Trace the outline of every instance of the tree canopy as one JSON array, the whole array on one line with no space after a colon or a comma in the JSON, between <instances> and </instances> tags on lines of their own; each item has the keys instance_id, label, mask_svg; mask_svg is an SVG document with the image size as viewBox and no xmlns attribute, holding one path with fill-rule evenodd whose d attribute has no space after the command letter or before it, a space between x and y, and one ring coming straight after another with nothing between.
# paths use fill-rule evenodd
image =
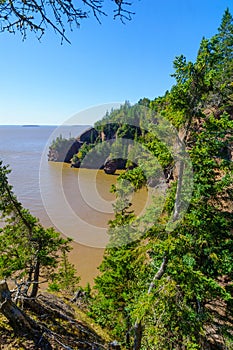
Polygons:
<instances>
[{"instance_id":1,"label":"tree canopy","mask_svg":"<svg viewBox=\"0 0 233 350\"><path fill-rule=\"evenodd\" d=\"M217 34L209 39L203 38L195 62L188 62L183 54L175 59L173 75L176 79L176 84L165 95L154 100L143 99L138 103L148 107L143 119L148 121L148 128L146 134L142 134L136 139L154 154L163 170L168 186L162 212L158 216L156 210L157 204L153 203L140 219L132 213L128 186L119 185L114 188L117 198L115 209L115 219L111 221L109 230L110 244L106 250L103 262L100 267L101 274L96 278L96 295L92 302L91 313L95 320L111 331L118 341L128 349L162 350L177 349L232 349L233 341L232 300L232 280L233 276L232 243L232 188L233 100L233 68L232 64L233 44L233 20L229 10L226 10ZM183 163L182 158L177 169L169 147L158 138L154 131L161 116L167 119L177 128L180 139L184 142L192 163L193 179L193 191L189 206L177 225L167 226L172 214L173 222L179 219L175 215L179 194L179 183L184 180ZM121 175L119 181L123 179L129 180L134 186L135 190L146 184L146 167L155 169L153 164L147 161ZM118 113L118 128L122 129L122 123L131 124L132 115L138 116L135 107L126 106L112 113L112 122L116 123ZM166 128L160 131L166 134L172 132ZM134 240L129 241L128 236L135 236ZM187 200L185 190L183 200ZM111 120L111 114L107 118Z\"/></svg>"}]
</instances>

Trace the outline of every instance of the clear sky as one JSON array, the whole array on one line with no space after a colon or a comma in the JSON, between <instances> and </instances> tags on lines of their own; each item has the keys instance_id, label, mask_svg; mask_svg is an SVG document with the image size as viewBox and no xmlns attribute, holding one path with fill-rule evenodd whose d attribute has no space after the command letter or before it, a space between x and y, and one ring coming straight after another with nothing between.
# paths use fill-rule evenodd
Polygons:
<instances>
[{"instance_id":1,"label":"clear sky","mask_svg":"<svg viewBox=\"0 0 233 350\"><path fill-rule=\"evenodd\" d=\"M0 96L1 100L0 109L0 124L60 124L81 110L97 105L114 102L123 102L127 100L133 103L144 97L152 99L160 95L170 88L174 82L170 75L173 71L173 61L176 55L184 54L189 60L194 60L201 40L203 36L208 38L216 33L224 11L228 7L233 14L232 0L133 0L132 10L136 12L132 20L124 25L118 20L114 20L111 12L107 18L102 17L102 26L92 17L81 22L81 27L73 32L67 34L72 44L65 43L61 46L59 36L49 29L40 42L31 35L23 42L19 34L0 33ZM114 4L109 0L105 0L107 12ZM80 123L89 124L88 116Z\"/></svg>"}]
</instances>

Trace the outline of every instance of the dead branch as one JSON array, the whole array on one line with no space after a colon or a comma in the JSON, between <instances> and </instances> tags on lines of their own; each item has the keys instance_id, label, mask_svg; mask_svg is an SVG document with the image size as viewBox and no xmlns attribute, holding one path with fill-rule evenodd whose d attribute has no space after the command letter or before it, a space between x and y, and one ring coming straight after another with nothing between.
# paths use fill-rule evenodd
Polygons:
<instances>
[{"instance_id":1,"label":"dead branch","mask_svg":"<svg viewBox=\"0 0 233 350\"><path fill-rule=\"evenodd\" d=\"M51 27L62 39L70 43L70 42L66 35L66 32L68 28L72 31L74 27L78 28L80 25L80 21L89 17L90 11L99 23L101 23L100 16L107 16L106 12L103 9L104 0L81 0L78 8L74 0L0 0L0 31L7 31L11 33L18 31L22 34L23 40L26 39L27 33L29 31L34 32L37 36L39 40L43 35L47 27ZM132 16L134 13L128 10L127 6L131 6L131 2L127 2L120 0L115 0L117 8L114 12L114 18L115 20L118 16L124 24L124 20L131 20Z\"/></svg>"},{"instance_id":2,"label":"dead branch","mask_svg":"<svg viewBox=\"0 0 233 350\"><path fill-rule=\"evenodd\" d=\"M36 323L21 310L17 306L11 299L11 293L5 280L0 282L0 311L8 320L15 333L33 340L38 348L45 350L52 350L51 346L47 339L45 339L43 333Z\"/></svg>"},{"instance_id":3,"label":"dead branch","mask_svg":"<svg viewBox=\"0 0 233 350\"><path fill-rule=\"evenodd\" d=\"M118 16L120 18L121 22L125 24L124 20L128 20L128 21L132 20L132 15L136 14L135 13L130 11L130 10L125 9L121 6L130 6L133 4L130 2L126 2L122 0L115 0L115 4L116 3L118 7L114 12L115 13L114 18L115 20Z\"/></svg>"},{"instance_id":4,"label":"dead branch","mask_svg":"<svg viewBox=\"0 0 233 350\"><path fill-rule=\"evenodd\" d=\"M164 257L159 269L155 275L154 276L151 282L148 290L148 294L150 294L153 288L155 288L155 281L161 279L161 278L165 272L166 267L167 265L168 259L166 256Z\"/></svg>"}]
</instances>

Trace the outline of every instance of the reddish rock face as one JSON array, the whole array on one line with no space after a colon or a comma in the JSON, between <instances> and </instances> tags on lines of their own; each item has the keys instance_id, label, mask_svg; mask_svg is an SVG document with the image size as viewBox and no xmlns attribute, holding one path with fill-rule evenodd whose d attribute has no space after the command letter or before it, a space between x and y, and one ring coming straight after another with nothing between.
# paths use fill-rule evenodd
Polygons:
<instances>
[{"instance_id":1,"label":"reddish rock face","mask_svg":"<svg viewBox=\"0 0 233 350\"><path fill-rule=\"evenodd\" d=\"M71 159L72 159L73 155L77 153L82 145L82 143L76 140L77 141L72 141L63 148L59 150L55 149L54 149L50 147L48 155L48 161L63 162L70 163Z\"/></svg>"},{"instance_id":2,"label":"reddish rock face","mask_svg":"<svg viewBox=\"0 0 233 350\"><path fill-rule=\"evenodd\" d=\"M107 158L104 164L104 166L103 168L106 174L113 174L115 173L117 169L125 169L126 165L126 160L121 158L113 159Z\"/></svg>"},{"instance_id":3,"label":"reddish rock face","mask_svg":"<svg viewBox=\"0 0 233 350\"><path fill-rule=\"evenodd\" d=\"M104 170L106 174L114 174L116 172L117 168L117 161L113 159L112 160L110 159L106 161L104 165Z\"/></svg>"}]
</instances>

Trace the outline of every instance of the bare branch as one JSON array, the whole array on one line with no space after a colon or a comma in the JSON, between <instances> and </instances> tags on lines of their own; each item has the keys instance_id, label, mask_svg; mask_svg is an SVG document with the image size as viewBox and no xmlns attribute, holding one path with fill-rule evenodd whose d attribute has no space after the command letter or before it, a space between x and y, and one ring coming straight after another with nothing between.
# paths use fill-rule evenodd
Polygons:
<instances>
[{"instance_id":1,"label":"bare branch","mask_svg":"<svg viewBox=\"0 0 233 350\"><path fill-rule=\"evenodd\" d=\"M159 269L155 275L154 276L151 282L148 290L148 294L150 294L153 288L155 288L155 281L161 279L161 278L165 272L168 260L168 259L166 256L164 257Z\"/></svg>"},{"instance_id":2,"label":"bare branch","mask_svg":"<svg viewBox=\"0 0 233 350\"><path fill-rule=\"evenodd\" d=\"M0 31L2 32L7 31L11 33L16 33L18 30L22 35L23 39L26 39L28 31L35 32L39 40L43 35L47 27L51 27L62 38L60 39L70 42L65 33L68 29L72 31L74 26L78 28L82 19L88 18L91 12L98 22L101 23L100 18L102 16L108 16L103 10L104 0L81 0L78 8L74 0L0 0ZM124 24L124 20L131 20L131 15L134 13L124 8L132 4L130 2L126 2L119 0L115 0L117 8L114 12L114 19L119 17Z\"/></svg>"},{"instance_id":3,"label":"bare branch","mask_svg":"<svg viewBox=\"0 0 233 350\"><path fill-rule=\"evenodd\" d=\"M115 20L118 16L124 25L125 23L124 19L125 20L129 20L128 21L132 20L132 15L136 14L135 13L125 9L124 10L122 6L131 6L132 4L133 3L122 1L124 0L115 0L115 4L116 3L118 7L114 12L115 13L114 18Z\"/></svg>"},{"instance_id":4,"label":"bare branch","mask_svg":"<svg viewBox=\"0 0 233 350\"><path fill-rule=\"evenodd\" d=\"M141 344L143 329L142 320L137 320L134 326L134 341L133 350L140 350L141 348ZM156 285L155 281L161 279L165 272L168 261L168 257L166 256L165 256L159 268L159 269L154 276L150 284L148 291L148 295L151 294L152 290L156 287Z\"/></svg>"},{"instance_id":5,"label":"bare branch","mask_svg":"<svg viewBox=\"0 0 233 350\"><path fill-rule=\"evenodd\" d=\"M99 0L91 0L89 1L83 0L84 4L85 4L90 7L92 11L94 16L101 25L100 17L99 19L100 15L108 16L107 15L103 10L102 12L102 4L103 0L97 1Z\"/></svg>"}]
</instances>

